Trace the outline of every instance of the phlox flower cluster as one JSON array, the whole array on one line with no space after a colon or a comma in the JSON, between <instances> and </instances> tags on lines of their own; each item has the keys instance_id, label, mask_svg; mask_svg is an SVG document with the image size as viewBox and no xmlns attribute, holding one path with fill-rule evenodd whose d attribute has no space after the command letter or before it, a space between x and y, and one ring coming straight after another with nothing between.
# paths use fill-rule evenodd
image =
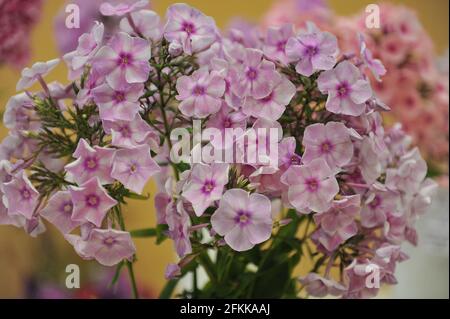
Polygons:
<instances>
[{"instance_id":1,"label":"phlox flower cluster","mask_svg":"<svg viewBox=\"0 0 450 319\"><path fill-rule=\"evenodd\" d=\"M27 63L30 56L30 34L34 25L39 21L43 0L0 0L0 65L5 64L9 64L13 66L20 67Z\"/></svg>"},{"instance_id":2,"label":"phlox flower cluster","mask_svg":"<svg viewBox=\"0 0 450 319\"><path fill-rule=\"evenodd\" d=\"M202 265L209 277L211 284L187 293L192 297L260 296L269 292L272 297L297 296L302 286L312 296L332 295L353 298L374 297L379 289L365 285L366 265L377 265L381 283L394 284L396 264L407 258L399 246L406 241L416 246L418 239L414 224L430 204L435 183L427 177L427 164L400 126L384 129L381 114L389 108L382 103L371 86L367 71L378 72L383 64L371 60L364 53L353 55L342 54L335 36L312 23L296 30L290 25L269 29L266 34L250 39L238 31L223 36L212 18L185 4L175 4L168 8L165 20L145 8L146 0L102 4L100 11L119 20L116 32L105 39L103 23L96 23L90 31L80 36L77 48L62 57L69 70L69 84L46 83L44 78L60 60L37 63L23 70L17 89L21 92L8 101L4 121L10 132L0 146L0 174L1 182L0 223L22 227L33 236L45 231L46 221L56 226L82 259L93 259L106 266L128 264L130 270L136 251L132 236L156 237L157 243L169 238L180 261L167 267L166 277L175 281ZM220 129L240 127L244 132L222 148L244 144L245 130L275 128L281 132L278 142L278 164L213 162L173 162L170 153L173 143L169 133L176 128L191 129L193 121L201 119L204 126ZM154 199L158 225L153 228L128 231L125 224L127 201L135 199L148 200L143 188L153 176L159 187ZM308 255L315 265L304 277L295 278L292 269ZM42 91L33 93L27 89L36 82L41 83ZM260 285L274 283L273 289L259 289ZM253 148L243 147L245 153Z\"/></svg>"}]
</instances>

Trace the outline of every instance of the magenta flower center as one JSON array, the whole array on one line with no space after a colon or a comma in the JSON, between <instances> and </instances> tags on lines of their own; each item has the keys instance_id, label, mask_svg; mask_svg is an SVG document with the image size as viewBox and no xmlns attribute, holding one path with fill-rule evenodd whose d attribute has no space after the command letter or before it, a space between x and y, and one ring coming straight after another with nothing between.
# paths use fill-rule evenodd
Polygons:
<instances>
[{"instance_id":1,"label":"magenta flower center","mask_svg":"<svg viewBox=\"0 0 450 319\"><path fill-rule=\"evenodd\" d=\"M321 152L326 154L331 152L333 148L333 146L331 142L330 141L326 141L322 143L320 147Z\"/></svg>"},{"instance_id":2,"label":"magenta flower center","mask_svg":"<svg viewBox=\"0 0 450 319\"><path fill-rule=\"evenodd\" d=\"M125 67L131 64L132 60L132 58L131 54L122 52L119 56L118 62L119 66L124 67Z\"/></svg>"},{"instance_id":3,"label":"magenta flower center","mask_svg":"<svg viewBox=\"0 0 450 319\"><path fill-rule=\"evenodd\" d=\"M193 90L193 94L197 96L200 96L205 94L205 88L202 86L198 85L196 86L195 86Z\"/></svg>"},{"instance_id":4,"label":"magenta flower center","mask_svg":"<svg viewBox=\"0 0 450 319\"><path fill-rule=\"evenodd\" d=\"M100 198L95 194L91 194L86 196L86 202L87 206L92 207L96 207L98 206L100 202Z\"/></svg>"},{"instance_id":5,"label":"magenta flower center","mask_svg":"<svg viewBox=\"0 0 450 319\"><path fill-rule=\"evenodd\" d=\"M125 126L120 127L119 131L122 136L126 138L130 138L132 136L130 127L127 125L123 125Z\"/></svg>"},{"instance_id":6,"label":"magenta flower center","mask_svg":"<svg viewBox=\"0 0 450 319\"><path fill-rule=\"evenodd\" d=\"M318 52L318 48L315 46L307 46L305 50L305 54L310 57L311 57L315 56Z\"/></svg>"},{"instance_id":7,"label":"magenta flower center","mask_svg":"<svg viewBox=\"0 0 450 319\"><path fill-rule=\"evenodd\" d=\"M20 192L21 196L24 200L27 200L31 198L31 192L25 187L23 188L22 188Z\"/></svg>"},{"instance_id":8,"label":"magenta flower center","mask_svg":"<svg viewBox=\"0 0 450 319\"><path fill-rule=\"evenodd\" d=\"M307 190L310 192L316 192L319 188L320 183L319 182L318 180L314 178L311 178L307 180L306 181Z\"/></svg>"},{"instance_id":9,"label":"magenta flower center","mask_svg":"<svg viewBox=\"0 0 450 319\"><path fill-rule=\"evenodd\" d=\"M247 78L252 81L256 79L258 75L258 73L256 69L251 67L249 67L246 73Z\"/></svg>"},{"instance_id":10,"label":"magenta flower center","mask_svg":"<svg viewBox=\"0 0 450 319\"><path fill-rule=\"evenodd\" d=\"M251 216L250 212L242 210L238 211L234 219L236 223L242 226L248 225L251 221Z\"/></svg>"},{"instance_id":11,"label":"magenta flower center","mask_svg":"<svg viewBox=\"0 0 450 319\"><path fill-rule=\"evenodd\" d=\"M186 21L182 23L182 30L190 35L196 32L196 29L193 23Z\"/></svg>"},{"instance_id":12,"label":"magenta flower center","mask_svg":"<svg viewBox=\"0 0 450 319\"><path fill-rule=\"evenodd\" d=\"M212 180L209 180L205 181L203 186L202 188L202 192L206 194L208 194L212 192L214 190L215 186L215 182Z\"/></svg>"},{"instance_id":13,"label":"magenta flower center","mask_svg":"<svg viewBox=\"0 0 450 319\"><path fill-rule=\"evenodd\" d=\"M116 103L120 103L124 101L125 99L125 93L120 91L116 91L114 95L114 99Z\"/></svg>"},{"instance_id":14,"label":"magenta flower center","mask_svg":"<svg viewBox=\"0 0 450 319\"><path fill-rule=\"evenodd\" d=\"M350 91L350 88L348 84L349 83L343 82L339 84L336 89L337 93L340 98L344 98L347 97Z\"/></svg>"},{"instance_id":15,"label":"magenta flower center","mask_svg":"<svg viewBox=\"0 0 450 319\"><path fill-rule=\"evenodd\" d=\"M294 154L293 154L290 159L291 164L294 165L299 165L301 161L300 157L298 155Z\"/></svg>"},{"instance_id":16,"label":"magenta flower center","mask_svg":"<svg viewBox=\"0 0 450 319\"><path fill-rule=\"evenodd\" d=\"M282 52L286 51L285 50L285 48L287 41L283 40L285 41L279 41L276 46L277 50L277 51Z\"/></svg>"},{"instance_id":17,"label":"magenta flower center","mask_svg":"<svg viewBox=\"0 0 450 319\"><path fill-rule=\"evenodd\" d=\"M98 166L98 162L96 157L89 157L85 159L84 164L85 169L91 171L96 170L97 166Z\"/></svg>"}]
</instances>

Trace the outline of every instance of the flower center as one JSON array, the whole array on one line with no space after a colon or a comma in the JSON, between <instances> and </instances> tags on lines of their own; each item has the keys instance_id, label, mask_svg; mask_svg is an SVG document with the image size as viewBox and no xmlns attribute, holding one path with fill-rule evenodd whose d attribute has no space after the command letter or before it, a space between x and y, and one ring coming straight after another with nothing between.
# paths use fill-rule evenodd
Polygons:
<instances>
[{"instance_id":1,"label":"flower center","mask_svg":"<svg viewBox=\"0 0 450 319\"><path fill-rule=\"evenodd\" d=\"M277 51L282 52L286 51L285 50L285 48L287 41L279 41L276 46L277 50Z\"/></svg>"},{"instance_id":2,"label":"flower center","mask_svg":"<svg viewBox=\"0 0 450 319\"><path fill-rule=\"evenodd\" d=\"M239 210L241 211L238 211L235 217L235 222L241 226L244 226L250 223L251 221L251 214L248 212L243 210Z\"/></svg>"},{"instance_id":3,"label":"flower center","mask_svg":"<svg viewBox=\"0 0 450 319\"><path fill-rule=\"evenodd\" d=\"M223 126L226 128L230 128L232 124L232 122L229 117L228 117L224 119Z\"/></svg>"},{"instance_id":4,"label":"flower center","mask_svg":"<svg viewBox=\"0 0 450 319\"><path fill-rule=\"evenodd\" d=\"M249 68L248 69L246 73L248 79L252 81L256 79L258 74L257 70L251 67Z\"/></svg>"},{"instance_id":5,"label":"flower center","mask_svg":"<svg viewBox=\"0 0 450 319\"><path fill-rule=\"evenodd\" d=\"M138 169L136 164L132 164L130 167L130 173L132 174L136 173Z\"/></svg>"},{"instance_id":6,"label":"flower center","mask_svg":"<svg viewBox=\"0 0 450 319\"><path fill-rule=\"evenodd\" d=\"M299 165L300 163L300 157L298 155L294 154L291 157L290 162L291 160L291 164L295 165Z\"/></svg>"},{"instance_id":7,"label":"flower center","mask_svg":"<svg viewBox=\"0 0 450 319\"><path fill-rule=\"evenodd\" d=\"M31 198L31 193L27 188L23 188L20 192L21 193L21 197L25 200L27 200Z\"/></svg>"},{"instance_id":8,"label":"flower center","mask_svg":"<svg viewBox=\"0 0 450 319\"><path fill-rule=\"evenodd\" d=\"M117 103L123 102L125 100L125 96L124 92L118 91L114 93L114 99L116 102Z\"/></svg>"},{"instance_id":9,"label":"flower center","mask_svg":"<svg viewBox=\"0 0 450 319\"><path fill-rule=\"evenodd\" d=\"M316 192L318 190L319 186L319 181L317 179L313 178L306 180L306 185L309 192Z\"/></svg>"},{"instance_id":10,"label":"flower center","mask_svg":"<svg viewBox=\"0 0 450 319\"><path fill-rule=\"evenodd\" d=\"M85 169L89 170L91 171L96 169L98 165L97 159L94 157L88 157L84 162Z\"/></svg>"},{"instance_id":11,"label":"flower center","mask_svg":"<svg viewBox=\"0 0 450 319\"><path fill-rule=\"evenodd\" d=\"M349 92L349 88L348 84L344 82L345 83L340 83L337 87L337 93L339 97L343 98L347 96L348 96Z\"/></svg>"},{"instance_id":12,"label":"flower center","mask_svg":"<svg viewBox=\"0 0 450 319\"><path fill-rule=\"evenodd\" d=\"M108 237L104 239L103 242L106 246L111 246L115 244L116 242L116 240L112 237Z\"/></svg>"},{"instance_id":13,"label":"flower center","mask_svg":"<svg viewBox=\"0 0 450 319\"><path fill-rule=\"evenodd\" d=\"M320 149L321 147L321 152L324 153L330 153L333 148L333 145L328 141L326 141L322 143Z\"/></svg>"},{"instance_id":14,"label":"flower center","mask_svg":"<svg viewBox=\"0 0 450 319\"><path fill-rule=\"evenodd\" d=\"M202 86L198 85L196 86L195 86L193 90L193 94L197 96L200 96L205 94L205 88Z\"/></svg>"},{"instance_id":15,"label":"flower center","mask_svg":"<svg viewBox=\"0 0 450 319\"><path fill-rule=\"evenodd\" d=\"M73 208L73 204L70 202L65 202L62 206L62 212L68 214L72 212Z\"/></svg>"},{"instance_id":16,"label":"flower center","mask_svg":"<svg viewBox=\"0 0 450 319\"><path fill-rule=\"evenodd\" d=\"M128 125L125 125L119 128L121 129L119 130L121 135L126 138L130 138L131 136L131 130Z\"/></svg>"},{"instance_id":17,"label":"flower center","mask_svg":"<svg viewBox=\"0 0 450 319\"><path fill-rule=\"evenodd\" d=\"M318 48L314 46L307 46L305 51L306 55L309 55L307 56L311 57L315 56L318 52Z\"/></svg>"},{"instance_id":18,"label":"flower center","mask_svg":"<svg viewBox=\"0 0 450 319\"><path fill-rule=\"evenodd\" d=\"M97 207L99 205L100 201L99 197L98 196L94 194L89 194L91 195L86 196L86 202L87 206L92 207Z\"/></svg>"},{"instance_id":19,"label":"flower center","mask_svg":"<svg viewBox=\"0 0 450 319\"><path fill-rule=\"evenodd\" d=\"M195 33L195 28L194 24L193 24L190 22L184 21L186 22L183 22L182 26L182 30L190 35L191 34Z\"/></svg>"},{"instance_id":20,"label":"flower center","mask_svg":"<svg viewBox=\"0 0 450 319\"><path fill-rule=\"evenodd\" d=\"M202 188L202 192L206 194L208 194L212 192L215 187L215 182L211 180L206 180Z\"/></svg>"},{"instance_id":21,"label":"flower center","mask_svg":"<svg viewBox=\"0 0 450 319\"><path fill-rule=\"evenodd\" d=\"M118 64L122 67L127 67L130 63L131 65L132 57L130 54L126 53L121 53L119 56Z\"/></svg>"}]
</instances>

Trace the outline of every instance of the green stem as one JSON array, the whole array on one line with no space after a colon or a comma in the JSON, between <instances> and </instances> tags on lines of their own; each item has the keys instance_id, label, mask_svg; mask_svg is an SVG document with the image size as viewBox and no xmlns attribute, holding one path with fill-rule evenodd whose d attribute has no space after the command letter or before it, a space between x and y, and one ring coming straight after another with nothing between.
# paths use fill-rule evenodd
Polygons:
<instances>
[{"instance_id":1,"label":"green stem","mask_svg":"<svg viewBox=\"0 0 450 319\"><path fill-rule=\"evenodd\" d=\"M133 298L135 299L139 299L139 293L137 287L135 276L134 274L133 263L128 260L126 260L127 266L128 271L132 288L133 294ZM122 231L126 231L124 220L122 215L121 208L120 204L114 207L114 209L115 209L119 224Z\"/></svg>"}]
</instances>

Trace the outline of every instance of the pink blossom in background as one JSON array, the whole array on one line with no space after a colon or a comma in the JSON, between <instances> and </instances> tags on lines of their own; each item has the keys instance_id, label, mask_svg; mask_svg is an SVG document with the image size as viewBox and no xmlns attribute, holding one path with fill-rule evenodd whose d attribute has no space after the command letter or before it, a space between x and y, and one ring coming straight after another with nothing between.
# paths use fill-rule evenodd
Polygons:
<instances>
[{"instance_id":1,"label":"pink blossom in background","mask_svg":"<svg viewBox=\"0 0 450 319\"><path fill-rule=\"evenodd\" d=\"M0 0L0 65L5 64L9 64L13 66L20 67L26 64L30 56L30 46L31 38L30 36L33 26L39 21L42 8L43 0Z\"/></svg>"},{"instance_id":2,"label":"pink blossom in background","mask_svg":"<svg viewBox=\"0 0 450 319\"><path fill-rule=\"evenodd\" d=\"M260 194L250 194L241 189L231 189L224 193L217 210L210 219L214 230L225 238L225 242L233 249L239 251L249 250L255 245L265 241L270 237L272 229L271 204L268 198Z\"/></svg>"},{"instance_id":3,"label":"pink blossom in background","mask_svg":"<svg viewBox=\"0 0 450 319\"><path fill-rule=\"evenodd\" d=\"M53 22L54 33L59 51L63 54L65 54L75 50L79 44L78 39L83 34L89 32L97 20L105 26L104 39L109 39L114 32L118 29L117 25L119 21L119 17L106 17L102 15L99 9L104 0L71 0L65 2L58 13ZM66 27L67 14L64 10L68 4L74 4L79 8L80 18L79 28L70 28Z\"/></svg>"}]
</instances>

